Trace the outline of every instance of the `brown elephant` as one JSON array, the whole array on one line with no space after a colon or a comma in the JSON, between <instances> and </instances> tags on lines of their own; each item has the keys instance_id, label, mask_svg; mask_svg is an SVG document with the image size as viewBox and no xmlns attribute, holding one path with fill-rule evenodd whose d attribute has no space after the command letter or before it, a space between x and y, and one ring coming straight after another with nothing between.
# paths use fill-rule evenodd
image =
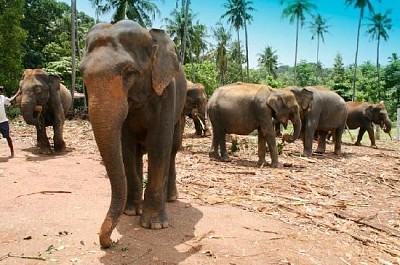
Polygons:
<instances>
[{"instance_id":1,"label":"brown elephant","mask_svg":"<svg viewBox=\"0 0 400 265\"><path fill-rule=\"evenodd\" d=\"M386 133L390 134L392 123L389 117L388 113L386 109L383 101L376 104L365 102L356 102L350 101L346 103L348 111L347 123L348 129L355 129L359 128L357 139L354 145L361 145L361 141L364 134L367 130L371 143L371 146L375 148L377 147L375 141L373 123L380 126Z\"/></svg>"},{"instance_id":2,"label":"brown elephant","mask_svg":"<svg viewBox=\"0 0 400 265\"><path fill-rule=\"evenodd\" d=\"M326 88L319 86L310 86L303 88L293 86L293 87L286 88L294 94L301 108L302 130L301 137L303 140L303 155L308 157L312 155L312 144L316 132L318 135L318 145L315 153L324 153L326 149L326 138L328 133L332 131L335 141L334 153L338 155L341 154L341 138L346 124L347 112L346 104L343 98L336 93ZM312 100L310 102L308 97L304 97L304 91L312 92Z\"/></svg>"},{"instance_id":3,"label":"brown elephant","mask_svg":"<svg viewBox=\"0 0 400 265\"><path fill-rule=\"evenodd\" d=\"M292 136L285 135L284 137L288 142L292 142L299 137L301 130L301 124L299 106L293 94L286 91L276 90L266 85L243 83L239 82L221 87L214 91L207 104L207 112L211 122L213 131L213 136L211 149L209 155L222 161L231 161L226 149L225 134L234 134L245 135L257 129L258 131L258 165L266 164L265 158L267 142L271 159L271 167L279 167L275 132L274 130L273 119L285 124L289 120L293 123L294 131ZM218 153L218 146L222 155L220 157Z\"/></svg>"},{"instance_id":4,"label":"brown elephant","mask_svg":"<svg viewBox=\"0 0 400 265\"><path fill-rule=\"evenodd\" d=\"M186 94L186 79L173 42L163 30L153 29L148 31L137 23L129 20L124 20L113 24L101 23L94 26L88 34L86 53L83 58L80 67L87 90L89 102L89 115L96 141L110 181L112 193L109 209L101 228L99 236L101 247L109 247L112 242L110 237L122 213L129 215L141 215L140 222L143 227L153 229L160 229L168 226L168 219L164 202L177 200L175 161L176 153L180 149L182 140L181 125ZM148 179L143 199L143 156L146 151L148 155Z\"/></svg>"},{"instance_id":5,"label":"brown elephant","mask_svg":"<svg viewBox=\"0 0 400 265\"><path fill-rule=\"evenodd\" d=\"M36 126L37 134L37 143L40 148L40 152L44 154L53 154L46 131L46 126L52 126L54 131L54 149L56 152L65 151L66 145L63 136L63 128L66 115L71 107L72 101L71 93L64 85L60 83L60 78L53 75L48 75L43 69L26 69L23 75L19 85L18 95L16 101L20 108L23 118L27 124Z\"/></svg>"},{"instance_id":6,"label":"brown elephant","mask_svg":"<svg viewBox=\"0 0 400 265\"><path fill-rule=\"evenodd\" d=\"M203 136L210 136L211 134L206 121L205 113L207 102L207 97L204 86L200 83L193 83L187 79L187 92L185 104L183 112L188 117L193 120L195 127L196 135Z\"/></svg>"}]
</instances>

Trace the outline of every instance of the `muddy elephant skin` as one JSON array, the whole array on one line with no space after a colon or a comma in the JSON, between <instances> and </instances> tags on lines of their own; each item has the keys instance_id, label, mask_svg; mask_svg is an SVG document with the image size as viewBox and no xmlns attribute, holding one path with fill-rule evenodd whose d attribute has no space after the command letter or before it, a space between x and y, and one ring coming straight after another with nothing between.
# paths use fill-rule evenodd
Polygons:
<instances>
[{"instance_id":1,"label":"muddy elephant skin","mask_svg":"<svg viewBox=\"0 0 400 265\"><path fill-rule=\"evenodd\" d=\"M207 111L213 130L213 137L210 153L210 157L217 158L223 161L231 161L226 150L225 135L230 133L242 135L246 135L258 129L258 165L266 164L265 157L267 143L270 153L272 167L279 167L278 156L273 120L274 119L284 124L289 120L293 123L294 129L293 135L286 137L287 141L292 142L299 137L301 129L301 124L299 106L293 94L289 92L285 91L276 90L264 85L244 83L235 83L218 88L209 99L207 106ZM220 148L221 156L217 153Z\"/></svg>"},{"instance_id":2,"label":"muddy elephant skin","mask_svg":"<svg viewBox=\"0 0 400 265\"><path fill-rule=\"evenodd\" d=\"M54 149L56 152L65 151L66 145L63 136L63 128L66 116L72 104L72 100L70 92L64 85L60 83L60 78L53 75L48 75L43 69L26 69L20 82L18 91L19 95L16 100L21 110L22 116L27 124L36 126L37 134L37 144L40 148L40 152L44 154L53 154L46 131L46 126L52 126L54 131Z\"/></svg>"},{"instance_id":3,"label":"muddy elephant skin","mask_svg":"<svg viewBox=\"0 0 400 265\"><path fill-rule=\"evenodd\" d=\"M341 141L346 122L347 114L346 104L343 98L336 93L326 88L319 86L309 86L304 88L296 87L287 88L295 95L298 102L301 107L302 127L301 137L303 140L303 155L308 157L312 155L312 145L315 133L318 133L318 145L315 153L325 153L326 147L326 139L328 132L332 131L335 141L334 150L334 154L341 155ZM303 102L303 96L300 95L306 90L312 92L312 102Z\"/></svg>"},{"instance_id":4,"label":"muddy elephant skin","mask_svg":"<svg viewBox=\"0 0 400 265\"><path fill-rule=\"evenodd\" d=\"M87 89L89 102L89 115L96 141L110 181L112 194L109 208L99 234L101 247L111 246L111 234L123 212L128 215L141 215L140 222L143 227L153 229L160 229L168 226L168 219L164 202L177 200L175 161L176 154L181 146L182 136L181 131L182 113L186 95L186 80L174 44L164 31L155 29L149 30L130 20L124 20L113 24L101 23L94 26L87 35L86 53L81 63L80 68ZM143 155L146 151L148 155L148 179L143 200Z\"/></svg>"},{"instance_id":5,"label":"muddy elephant skin","mask_svg":"<svg viewBox=\"0 0 400 265\"><path fill-rule=\"evenodd\" d=\"M203 136L210 136L211 134L207 124L205 114L207 102L207 97L204 86L200 83L193 83L187 79L187 92L185 104L183 112L188 117L193 120L195 127L196 135Z\"/></svg>"},{"instance_id":6,"label":"muddy elephant skin","mask_svg":"<svg viewBox=\"0 0 400 265\"><path fill-rule=\"evenodd\" d=\"M350 101L346 103L348 111L347 123L348 129L355 129L360 128L358 133L357 140L355 145L361 145L361 141L364 134L367 130L371 144L371 146L376 148L375 138L374 133L373 123L381 127L383 131L390 134L392 123L390 119L387 111L385 107L384 102L380 102L376 104L365 102L356 102Z\"/></svg>"}]
</instances>

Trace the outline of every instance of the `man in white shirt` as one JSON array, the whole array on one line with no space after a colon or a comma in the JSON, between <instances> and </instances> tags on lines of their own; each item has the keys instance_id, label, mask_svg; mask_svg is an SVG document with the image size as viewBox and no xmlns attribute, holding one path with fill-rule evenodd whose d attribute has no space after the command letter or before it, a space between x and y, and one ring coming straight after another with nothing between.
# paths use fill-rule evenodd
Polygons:
<instances>
[{"instance_id":1,"label":"man in white shirt","mask_svg":"<svg viewBox=\"0 0 400 265\"><path fill-rule=\"evenodd\" d=\"M3 86L0 86L0 132L5 139L6 137L11 153L11 157L15 156L14 155L14 152L12 140L10 136L9 124L8 119L6 115L5 109L5 105L9 106L14 99L15 99L18 94L14 95L13 97L9 98L3 95L4 90Z\"/></svg>"}]
</instances>

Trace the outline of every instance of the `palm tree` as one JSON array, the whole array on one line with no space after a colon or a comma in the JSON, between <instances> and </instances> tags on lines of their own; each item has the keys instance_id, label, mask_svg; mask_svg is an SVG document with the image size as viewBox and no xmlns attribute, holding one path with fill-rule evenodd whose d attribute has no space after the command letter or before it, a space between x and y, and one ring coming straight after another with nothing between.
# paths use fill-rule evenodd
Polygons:
<instances>
[{"instance_id":1,"label":"palm tree","mask_svg":"<svg viewBox=\"0 0 400 265\"><path fill-rule=\"evenodd\" d=\"M254 3L252 1L240 0L227 0L227 2L222 6L228 10L220 18L228 18L228 22L236 29L238 42L240 43L240 37L239 30L244 27L245 31L245 38L246 52L247 74L247 80L249 80L249 71L248 48L247 24L247 21L251 22L253 18L248 12L256 10L250 6ZM240 69L241 80L243 80L242 66L241 63L242 63L241 58L238 58L239 65ZM239 49L239 56L241 53ZM239 47L240 50L240 44Z\"/></svg>"},{"instance_id":2,"label":"palm tree","mask_svg":"<svg viewBox=\"0 0 400 265\"><path fill-rule=\"evenodd\" d=\"M307 14L311 14L312 9L316 9L316 5L312 3L307 0L280 0L281 5L282 4L286 2L287 4L286 8L283 9L282 13L282 17L287 18L289 18L289 23L292 24L296 21L296 33L295 56L294 67L295 79L296 79L297 54L298 49L298 45L299 29L304 25L305 19L305 15Z\"/></svg>"},{"instance_id":3,"label":"palm tree","mask_svg":"<svg viewBox=\"0 0 400 265\"><path fill-rule=\"evenodd\" d=\"M378 98L380 98L380 73L379 54L380 42L381 38L385 41L387 41L389 37L388 32L392 27L392 19L388 17L391 12L390 8L383 15L380 13L374 14L369 18L370 24L369 22L367 32L371 37L372 39L376 39L377 41L377 57L376 62L378 82Z\"/></svg>"},{"instance_id":4,"label":"palm tree","mask_svg":"<svg viewBox=\"0 0 400 265\"><path fill-rule=\"evenodd\" d=\"M219 85L221 85L225 84L225 75L227 71L228 64L227 47L228 43L231 38L231 33L224 28L221 22L218 22L215 29L212 29L214 38L217 40L216 55L216 62L217 68L219 72L218 77L219 75Z\"/></svg>"},{"instance_id":5,"label":"palm tree","mask_svg":"<svg viewBox=\"0 0 400 265\"><path fill-rule=\"evenodd\" d=\"M150 0L89 0L95 8L96 6L96 14L103 14L108 12L111 10L115 10L112 19L112 23L122 20L126 18L134 20L144 27L152 27L152 21L155 20L155 16L161 14L156 4L155 4Z\"/></svg>"},{"instance_id":6,"label":"palm tree","mask_svg":"<svg viewBox=\"0 0 400 265\"><path fill-rule=\"evenodd\" d=\"M320 41L321 39L324 44L324 33L328 33L328 28L330 27L326 24L327 20L323 18L320 14L316 14L318 15L313 15L313 20L310 24L310 28L312 35L312 39L313 41L316 37L317 39L317 48L316 61L317 69L320 64L319 61L319 53ZM316 76L318 82L318 73Z\"/></svg>"},{"instance_id":7,"label":"palm tree","mask_svg":"<svg viewBox=\"0 0 400 265\"><path fill-rule=\"evenodd\" d=\"M278 57L276 54L276 50L272 50L272 46L267 46L266 48L265 46L263 53L257 55L259 56L258 61L259 65L267 70L268 74L272 76L275 80L277 77L276 71L278 67Z\"/></svg>"},{"instance_id":8,"label":"palm tree","mask_svg":"<svg viewBox=\"0 0 400 265\"><path fill-rule=\"evenodd\" d=\"M346 5L354 5L354 8L359 8L360 10L359 20L358 24L357 35L357 40L355 58L355 62L353 70L353 92L352 99L354 102L355 98L355 87L357 68L358 53L359 45L359 38L362 20L364 16L364 12L366 7L368 8L370 12L373 12L373 7L370 0L345 0Z\"/></svg>"},{"instance_id":9,"label":"palm tree","mask_svg":"<svg viewBox=\"0 0 400 265\"><path fill-rule=\"evenodd\" d=\"M391 56L388 57L389 63L393 63L399 61L400 59L399 55L396 53L392 53Z\"/></svg>"}]
</instances>

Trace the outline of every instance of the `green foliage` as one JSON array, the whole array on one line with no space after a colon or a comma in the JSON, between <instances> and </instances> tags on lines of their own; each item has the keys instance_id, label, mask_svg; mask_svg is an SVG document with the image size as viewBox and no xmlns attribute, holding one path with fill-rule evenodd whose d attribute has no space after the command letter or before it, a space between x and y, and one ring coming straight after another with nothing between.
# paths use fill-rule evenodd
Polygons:
<instances>
[{"instance_id":1,"label":"green foliage","mask_svg":"<svg viewBox=\"0 0 400 265\"><path fill-rule=\"evenodd\" d=\"M201 83L204 85L207 95L210 96L218 86L218 76L216 67L214 63L208 60L207 60L200 63L188 64L184 65L184 69L186 76L187 79L195 83ZM194 67L194 80L192 77L192 71Z\"/></svg>"},{"instance_id":2,"label":"green foliage","mask_svg":"<svg viewBox=\"0 0 400 265\"><path fill-rule=\"evenodd\" d=\"M12 105L6 108L6 114L9 119L13 119L17 117L21 114L20 112L20 108L14 105Z\"/></svg>"},{"instance_id":3,"label":"green foliage","mask_svg":"<svg viewBox=\"0 0 400 265\"><path fill-rule=\"evenodd\" d=\"M315 64L311 63L307 63L304 59L297 65L296 69L297 75L297 85L302 86L317 85L317 79L315 73Z\"/></svg>"},{"instance_id":4,"label":"green foliage","mask_svg":"<svg viewBox=\"0 0 400 265\"><path fill-rule=\"evenodd\" d=\"M23 70L22 61L23 51L22 46L26 39L26 33L20 26L20 22L23 18L23 9L24 1L20 0L6 1L2 0L0 3L0 67L0 84L4 86L6 95L10 96L15 93L18 87L20 77Z\"/></svg>"}]
</instances>

